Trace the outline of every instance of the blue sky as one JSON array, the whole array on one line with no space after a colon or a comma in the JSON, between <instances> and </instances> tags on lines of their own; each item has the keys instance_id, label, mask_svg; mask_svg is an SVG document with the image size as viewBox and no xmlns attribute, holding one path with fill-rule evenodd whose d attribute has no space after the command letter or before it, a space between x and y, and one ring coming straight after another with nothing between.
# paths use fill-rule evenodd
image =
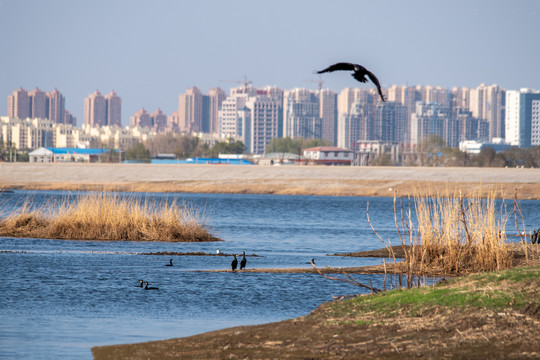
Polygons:
<instances>
[{"instance_id":1,"label":"blue sky","mask_svg":"<svg viewBox=\"0 0 540 360\"><path fill-rule=\"evenodd\" d=\"M96 90L105 94L114 89L122 98L122 119L125 126L135 112L144 107L150 112L160 108L168 115L177 109L178 97L187 87L196 86L206 93L209 88L220 87L227 91L246 77L257 87L273 85L286 89L297 87L316 88L314 71L339 61L360 63L375 73L383 86L400 85L469 86L495 83L507 89L531 88L540 90L540 0L461 0L443 1L421 0L369 0L273 0L265 1L243 0L190 1L174 0L0 0L0 115L7 115L7 96L21 86L29 91L37 87L47 92L56 88L66 96L66 108L77 117L79 127L83 121L83 99ZM324 86L338 92L345 87L365 87L346 73L323 74Z\"/></svg>"}]
</instances>

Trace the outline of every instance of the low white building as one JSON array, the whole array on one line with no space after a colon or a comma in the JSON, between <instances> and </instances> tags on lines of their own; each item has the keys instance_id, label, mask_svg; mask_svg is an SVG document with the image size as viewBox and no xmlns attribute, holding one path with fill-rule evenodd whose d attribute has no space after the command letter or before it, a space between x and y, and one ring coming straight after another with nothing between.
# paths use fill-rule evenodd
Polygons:
<instances>
[{"instance_id":1,"label":"low white building","mask_svg":"<svg viewBox=\"0 0 540 360\"><path fill-rule=\"evenodd\" d=\"M351 165L354 158L354 151L342 148L330 146L317 146L319 147L309 148L304 150L303 153L305 158L311 163L317 164L332 165Z\"/></svg>"},{"instance_id":2,"label":"low white building","mask_svg":"<svg viewBox=\"0 0 540 360\"><path fill-rule=\"evenodd\" d=\"M94 149L72 148L48 148L42 147L29 153L29 163L43 163L66 162L95 162L99 161L101 156L105 156L109 153L109 149Z\"/></svg>"}]
</instances>

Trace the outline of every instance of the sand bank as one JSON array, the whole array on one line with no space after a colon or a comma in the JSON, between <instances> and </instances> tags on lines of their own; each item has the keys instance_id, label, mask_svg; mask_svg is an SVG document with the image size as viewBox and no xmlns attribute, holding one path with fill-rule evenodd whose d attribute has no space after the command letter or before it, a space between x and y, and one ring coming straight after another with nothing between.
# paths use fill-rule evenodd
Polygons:
<instances>
[{"instance_id":1,"label":"sand bank","mask_svg":"<svg viewBox=\"0 0 540 360\"><path fill-rule=\"evenodd\" d=\"M494 190L508 198L513 198L516 188L520 199L540 199L540 169L480 168L376 167L324 166L252 166L230 165L161 165L139 164L89 164L67 163L45 164L15 163L0 163L0 188L20 189L79 190L105 190L159 192L245 193L353 196L399 196L411 194L419 190L443 191L447 188L454 189L459 188L462 192L479 191L484 194Z\"/></svg>"}]
</instances>

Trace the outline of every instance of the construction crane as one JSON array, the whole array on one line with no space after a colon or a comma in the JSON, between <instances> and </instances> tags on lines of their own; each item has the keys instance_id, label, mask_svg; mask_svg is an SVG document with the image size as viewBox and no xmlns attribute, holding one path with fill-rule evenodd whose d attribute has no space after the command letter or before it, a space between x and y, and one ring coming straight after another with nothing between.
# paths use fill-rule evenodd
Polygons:
<instances>
[{"instance_id":1,"label":"construction crane","mask_svg":"<svg viewBox=\"0 0 540 360\"><path fill-rule=\"evenodd\" d=\"M306 82L317 83L318 85L318 92L320 93L322 89L324 82L319 74L319 79L317 80L303 80Z\"/></svg>"},{"instance_id":2,"label":"construction crane","mask_svg":"<svg viewBox=\"0 0 540 360\"><path fill-rule=\"evenodd\" d=\"M243 89L244 93L247 93L247 89L248 85L252 85L252 81L248 80L247 77L248 76L244 76L244 80L243 81L237 80L218 80L221 82L232 83L243 84Z\"/></svg>"}]
</instances>

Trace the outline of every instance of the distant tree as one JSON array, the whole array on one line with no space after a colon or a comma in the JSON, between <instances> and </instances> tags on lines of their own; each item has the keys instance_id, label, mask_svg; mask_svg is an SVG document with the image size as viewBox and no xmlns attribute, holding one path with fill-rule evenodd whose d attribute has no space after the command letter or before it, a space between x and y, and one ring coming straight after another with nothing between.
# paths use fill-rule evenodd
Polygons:
<instances>
[{"instance_id":1,"label":"distant tree","mask_svg":"<svg viewBox=\"0 0 540 360\"><path fill-rule=\"evenodd\" d=\"M456 148L451 148L447 147L442 150L442 162L443 166L447 166L460 167L470 166L470 155L465 152L463 152Z\"/></svg>"},{"instance_id":2,"label":"distant tree","mask_svg":"<svg viewBox=\"0 0 540 360\"><path fill-rule=\"evenodd\" d=\"M199 141L197 137L183 135L181 134L168 132L168 133L159 134L151 138L145 142L145 147L150 151L151 157L161 153L174 153L177 158L186 158L191 157L198 147Z\"/></svg>"},{"instance_id":3,"label":"distant tree","mask_svg":"<svg viewBox=\"0 0 540 360\"><path fill-rule=\"evenodd\" d=\"M272 138L266 147L265 152L268 153L286 153L301 154L302 150L313 147L330 145L331 143L327 141L320 139L311 139L297 138L293 140L289 137L283 138Z\"/></svg>"},{"instance_id":4,"label":"distant tree","mask_svg":"<svg viewBox=\"0 0 540 360\"><path fill-rule=\"evenodd\" d=\"M137 161L141 162L148 163L151 161L151 157L150 152L149 150L145 148L144 144L140 143L139 143L134 146L127 150L126 149L125 155L125 159L128 160Z\"/></svg>"},{"instance_id":5,"label":"distant tree","mask_svg":"<svg viewBox=\"0 0 540 360\"><path fill-rule=\"evenodd\" d=\"M369 162L370 167L371 166L392 166L394 165L390 158L389 154L379 154Z\"/></svg>"},{"instance_id":6,"label":"distant tree","mask_svg":"<svg viewBox=\"0 0 540 360\"><path fill-rule=\"evenodd\" d=\"M232 141L230 138L229 141L219 142L214 145L211 150L212 156L216 157L220 154L243 154L246 150L245 145L240 141Z\"/></svg>"}]
</instances>

